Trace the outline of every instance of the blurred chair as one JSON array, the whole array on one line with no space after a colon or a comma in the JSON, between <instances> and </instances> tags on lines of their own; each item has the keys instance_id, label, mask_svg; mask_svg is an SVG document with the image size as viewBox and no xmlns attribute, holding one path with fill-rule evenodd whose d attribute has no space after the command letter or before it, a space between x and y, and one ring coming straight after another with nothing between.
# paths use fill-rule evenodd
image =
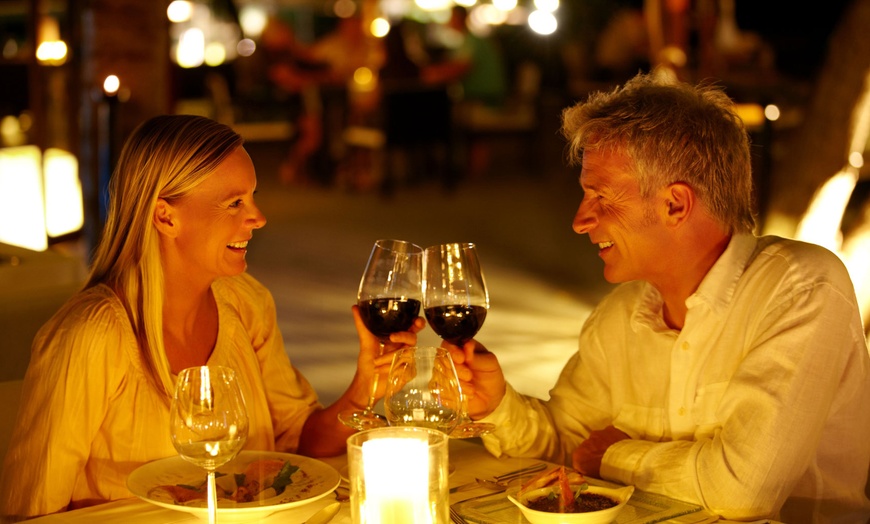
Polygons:
<instances>
[{"instance_id":1,"label":"blurred chair","mask_svg":"<svg viewBox=\"0 0 870 524\"><path fill-rule=\"evenodd\" d=\"M537 137L539 126L541 79L542 73L539 65L531 61L523 61L517 65L512 91L504 106L494 107L481 104L457 104L453 119L459 137L466 147L466 154L472 154L478 143L492 145L503 138L521 139L520 151L530 170L534 167L537 149ZM471 165L472 175L475 168Z\"/></svg>"}]
</instances>

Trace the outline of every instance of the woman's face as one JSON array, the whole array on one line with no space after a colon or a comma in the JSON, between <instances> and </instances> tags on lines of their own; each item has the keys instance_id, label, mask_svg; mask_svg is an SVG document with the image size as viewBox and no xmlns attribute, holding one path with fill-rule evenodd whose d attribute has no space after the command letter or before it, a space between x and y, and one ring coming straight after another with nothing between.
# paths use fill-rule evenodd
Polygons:
<instances>
[{"instance_id":1,"label":"woman's face","mask_svg":"<svg viewBox=\"0 0 870 524\"><path fill-rule=\"evenodd\" d=\"M196 279L204 277L211 281L218 277L236 275L245 271L247 245L252 236L253 230L264 226L267 220L254 203L254 194L257 180L253 164L244 147L239 147L220 164L214 173L207 178L189 194L173 206L179 221L175 244L180 264L187 274Z\"/></svg>"}]
</instances>

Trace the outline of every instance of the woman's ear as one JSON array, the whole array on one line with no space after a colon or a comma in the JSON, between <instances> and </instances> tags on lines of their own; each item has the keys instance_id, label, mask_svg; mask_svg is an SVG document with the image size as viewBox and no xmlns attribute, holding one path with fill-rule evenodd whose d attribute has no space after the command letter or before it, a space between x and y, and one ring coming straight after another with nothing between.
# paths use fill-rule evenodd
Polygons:
<instances>
[{"instance_id":1,"label":"woman's ear","mask_svg":"<svg viewBox=\"0 0 870 524\"><path fill-rule=\"evenodd\" d=\"M177 219L174 208L169 202L162 198L158 198L153 217L153 222L159 233L172 237L177 236Z\"/></svg>"},{"instance_id":2,"label":"woman's ear","mask_svg":"<svg viewBox=\"0 0 870 524\"><path fill-rule=\"evenodd\" d=\"M665 190L665 202L667 209L666 223L673 225L677 225L685 221L690 215L695 203L695 195L693 190L686 184L682 182L676 182L668 186Z\"/></svg>"}]
</instances>

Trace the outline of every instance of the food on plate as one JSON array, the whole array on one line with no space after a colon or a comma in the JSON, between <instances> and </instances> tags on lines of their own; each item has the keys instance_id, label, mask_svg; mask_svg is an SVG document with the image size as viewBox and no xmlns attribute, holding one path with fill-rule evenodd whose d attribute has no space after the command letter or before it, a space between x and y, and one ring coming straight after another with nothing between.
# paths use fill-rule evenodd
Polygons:
<instances>
[{"instance_id":1,"label":"food on plate","mask_svg":"<svg viewBox=\"0 0 870 524\"><path fill-rule=\"evenodd\" d=\"M542 472L522 485L517 495L522 495L533 490L553 486L558 486L558 493L555 489L548 495L529 501L528 507L543 511L563 513L574 513L593 510L587 510L578 511L579 507L587 506L584 502L579 500L580 496L587 486L585 479L580 473L573 470L568 470L563 466L559 466L550 470ZM571 486L578 486L576 496ZM607 507L614 507L617 503L611 499L609 499L613 504Z\"/></svg>"},{"instance_id":2,"label":"food on plate","mask_svg":"<svg viewBox=\"0 0 870 524\"><path fill-rule=\"evenodd\" d=\"M219 500L227 500L240 503L266 499L283 494L287 487L294 483L293 475L298 472L296 482L305 481L307 475L298 467L285 460L277 459L261 459L249 463L242 472L229 475L218 470L216 474L216 495ZM174 504L191 505L207 499L207 476L192 483L156 486L149 491L149 496L159 500L168 499Z\"/></svg>"},{"instance_id":3,"label":"food on plate","mask_svg":"<svg viewBox=\"0 0 870 524\"><path fill-rule=\"evenodd\" d=\"M573 495L573 505L566 507L564 503L563 498L554 491L546 495L532 499L527 500L527 507L533 510L556 513L583 513L603 510L617 506L619 502L605 495L583 491L581 487L575 494L569 490L561 492Z\"/></svg>"}]
</instances>

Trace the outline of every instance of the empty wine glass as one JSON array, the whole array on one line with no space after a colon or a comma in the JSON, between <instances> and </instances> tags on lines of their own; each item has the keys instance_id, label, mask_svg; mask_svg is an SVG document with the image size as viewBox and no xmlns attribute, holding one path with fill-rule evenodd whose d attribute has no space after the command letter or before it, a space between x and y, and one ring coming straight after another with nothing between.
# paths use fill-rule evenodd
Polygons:
<instances>
[{"instance_id":1,"label":"empty wine glass","mask_svg":"<svg viewBox=\"0 0 870 524\"><path fill-rule=\"evenodd\" d=\"M358 303L361 319L368 329L381 340L379 356L391 333L409 330L420 313L422 298L422 248L407 241L382 239L375 242L360 283L358 295ZM340 413L339 418L346 425L360 430L386 426L387 422L382 416L374 411L374 407L378 386L379 374L375 373L368 403L364 410L348 410Z\"/></svg>"},{"instance_id":2,"label":"empty wine glass","mask_svg":"<svg viewBox=\"0 0 870 524\"><path fill-rule=\"evenodd\" d=\"M460 421L461 405L461 389L453 362L447 350L443 348L433 347L408 347L399 351L394 355L388 378L384 400L386 416L391 426L416 426L439 430L449 435Z\"/></svg>"},{"instance_id":3,"label":"empty wine glass","mask_svg":"<svg viewBox=\"0 0 870 524\"><path fill-rule=\"evenodd\" d=\"M214 524L216 520L215 470L234 458L244 445L248 434L248 418L243 397L232 369L220 366L201 366L184 369L179 373L171 406L170 426L171 438L174 446L182 458L206 470L209 523Z\"/></svg>"},{"instance_id":4,"label":"empty wine glass","mask_svg":"<svg viewBox=\"0 0 870 524\"><path fill-rule=\"evenodd\" d=\"M449 243L426 248L424 252L424 288L423 307L430 326L441 338L460 347L473 338L482 326L489 308L489 296L475 244L471 243ZM462 403L461 420L451 436L458 438L470 438L491 432L494 428L493 424L473 422L467 415L467 400L463 394Z\"/></svg>"}]
</instances>

